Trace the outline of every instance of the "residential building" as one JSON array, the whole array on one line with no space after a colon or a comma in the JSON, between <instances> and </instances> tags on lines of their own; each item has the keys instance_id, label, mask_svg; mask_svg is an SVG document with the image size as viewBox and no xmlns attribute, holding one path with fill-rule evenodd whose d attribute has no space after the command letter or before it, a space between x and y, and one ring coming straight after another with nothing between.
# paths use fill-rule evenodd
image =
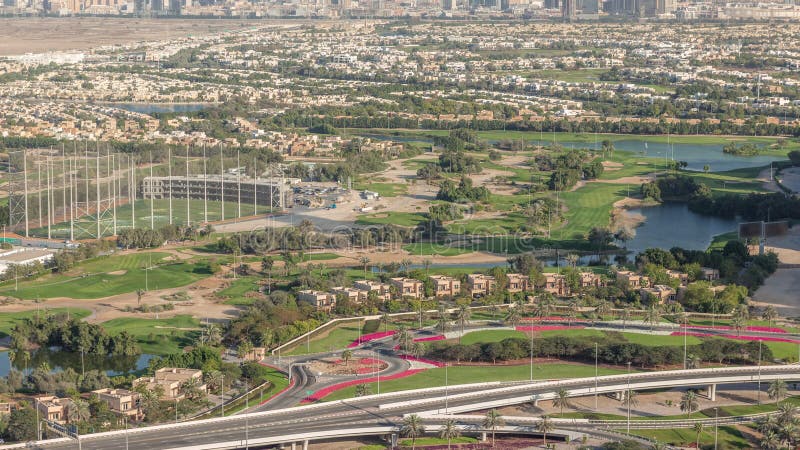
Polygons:
<instances>
[{"instance_id":1,"label":"residential building","mask_svg":"<svg viewBox=\"0 0 800 450\"><path fill-rule=\"evenodd\" d=\"M358 304L366 301L367 297L367 292L353 287L335 287L331 289L331 293L338 298L339 296L343 296L349 300L352 303Z\"/></svg>"},{"instance_id":2,"label":"residential building","mask_svg":"<svg viewBox=\"0 0 800 450\"><path fill-rule=\"evenodd\" d=\"M67 420L67 410L71 402L70 398L60 398L53 396L40 396L35 398L36 409L37 409L41 418L49 421L64 424Z\"/></svg>"},{"instance_id":3,"label":"residential building","mask_svg":"<svg viewBox=\"0 0 800 450\"><path fill-rule=\"evenodd\" d=\"M452 277L440 275L433 275L429 277L434 282L434 295L437 297L443 297L447 296L452 297L458 295L461 289L461 285L459 280Z\"/></svg>"},{"instance_id":4,"label":"residential building","mask_svg":"<svg viewBox=\"0 0 800 450\"><path fill-rule=\"evenodd\" d=\"M667 274L672 278L678 279L680 283L680 286L687 286L689 282L689 278L688 274L682 272L671 270L667 270Z\"/></svg>"},{"instance_id":5,"label":"residential building","mask_svg":"<svg viewBox=\"0 0 800 450\"><path fill-rule=\"evenodd\" d=\"M496 288L496 281L495 277L482 274L470 274L467 278L467 286L468 290L473 297L477 297L487 295L494 291Z\"/></svg>"},{"instance_id":6,"label":"residential building","mask_svg":"<svg viewBox=\"0 0 800 450\"><path fill-rule=\"evenodd\" d=\"M649 277L643 276L631 271L618 271L616 274L616 279L621 281L629 288L635 289L649 286Z\"/></svg>"},{"instance_id":7,"label":"residential building","mask_svg":"<svg viewBox=\"0 0 800 450\"><path fill-rule=\"evenodd\" d=\"M378 298L382 301L386 301L391 300L391 292L390 285L388 284L373 280L358 280L354 282L353 288L361 290L367 292L367 297L370 292L377 292Z\"/></svg>"},{"instance_id":8,"label":"residential building","mask_svg":"<svg viewBox=\"0 0 800 450\"><path fill-rule=\"evenodd\" d=\"M580 277L581 288L603 287L605 283L602 277L592 272L581 272Z\"/></svg>"},{"instance_id":9,"label":"residential building","mask_svg":"<svg viewBox=\"0 0 800 450\"><path fill-rule=\"evenodd\" d=\"M507 286L506 290L510 293L514 293L531 290L532 285L531 284L529 276L519 274L515 273L510 273L506 275L507 281Z\"/></svg>"},{"instance_id":10,"label":"residential building","mask_svg":"<svg viewBox=\"0 0 800 450\"><path fill-rule=\"evenodd\" d=\"M336 297L334 294L315 290L302 290L297 293L297 301L308 303L310 304L319 310L330 311L335 307L336 301Z\"/></svg>"},{"instance_id":11,"label":"residential building","mask_svg":"<svg viewBox=\"0 0 800 450\"><path fill-rule=\"evenodd\" d=\"M111 411L120 414L131 416L139 416L139 393L123 389L115 389L105 388L99 390L91 391L102 401L106 403Z\"/></svg>"},{"instance_id":12,"label":"residential building","mask_svg":"<svg viewBox=\"0 0 800 450\"><path fill-rule=\"evenodd\" d=\"M545 277L546 279L544 288L543 288L545 292L548 292L556 296L563 297L569 296L571 292L566 282L566 279L564 275L556 274L546 274Z\"/></svg>"},{"instance_id":13,"label":"residential building","mask_svg":"<svg viewBox=\"0 0 800 450\"><path fill-rule=\"evenodd\" d=\"M390 280L391 285L394 286L402 297L410 297L418 299L423 298L425 294L424 291L424 284L419 280L401 277L397 277Z\"/></svg>"},{"instance_id":14,"label":"residential building","mask_svg":"<svg viewBox=\"0 0 800 450\"><path fill-rule=\"evenodd\" d=\"M181 368L164 368L156 370L153 377L145 377L134 380L132 386L135 388L143 383L147 388L152 390L160 387L163 391L162 399L179 399L183 397L181 390L184 383L191 382L197 383L198 389L204 392L207 390L206 384L202 384L203 371L197 369Z\"/></svg>"},{"instance_id":15,"label":"residential building","mask_svg":"<svg viewBox=\"0 0 800 450\"><path fill-rule=\"evenodd\" d=\"M643 301L650 303L655 303L662 304L666 302L674 302L676 299L676 291L669 286L663 285L654 285L656 286L641 288L640 293ZM652 298L656 300L651 300Z\"/></svg>"},{"instance_id":16,"label":"residential building","mask_svg":"<svg viewBox=\"0 0 800 450\"><path fill-rule=\"evenodd\" d=\"M720 278L720 274L719 270L711 268L705 267L701 268L703 279L707 281L714 281L719 279Z\"/></svg>"}]
</instances>

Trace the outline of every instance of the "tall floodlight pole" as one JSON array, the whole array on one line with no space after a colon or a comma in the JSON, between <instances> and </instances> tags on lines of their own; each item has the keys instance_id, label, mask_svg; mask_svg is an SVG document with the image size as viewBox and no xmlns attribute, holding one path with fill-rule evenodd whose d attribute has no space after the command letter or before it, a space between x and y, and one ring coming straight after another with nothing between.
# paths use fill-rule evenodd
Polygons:
<instances>
[{"instance_id":1,"label":"tall floodlight pole","mask_svg":"<svg viewBox=\"0 0 800 450\"><path fill-rule=\"evenodd\" d=\"M110 154L110 149L107 149L107 160L109 181L108 185L109 189L109 193L112 205L112 224L113 236L117 236L117 223L116 206L117 196L116 177L114 173L115 160L114 155Z\"/></svg>"},{"instance_id":2,"label":"tall floodlight pole","mask_svg":"<svg viewBox=\"0 0 800 450\"><path fill-rule=\"evenodd\" d=\"M224 147L220 146L220 176L221 174L220 181L220 188L221 210L221 220L224 221L225 219L225 209L224 186L224 167L223 148Z\"/></svg>"},{"instance_id":3,"label":"tall floodlight pole","mask_svg":"<svg viewBox=\"0 0 800 450\"><path fill-rule=\"evenodd\" d=\"M75 179L73 169L73 160L74 159L70 158L69 163L69 172L70 182L69 180L70 188L69 187L70 195L70 206L69 210L70 232L70 241L74 241L74 204L75 200L74 193L74 187Z\"/></svg>"},{"instance_id":4,"label":"tall floodlight pole","mask_svg":"<svg viewBox=\"0 0 800 450\"><path fill-rule=\"evenodd\" d=\"M154 196L153 187L154 185L153 172L152 151L150 154L150 178L149 182L150 186L150 216L151 230L154 230Z\"/></svg>"},{"instance_id":5,"label":"tall floodlight pole","mask_svg":"<svg viewBox=\"0 0 800 450\"><path fill-rule=\"evenodd\" d=\"M38 200L38 222L37 227L41 227L43 219L42 218L42 199L41 176L41 166L40 161L37 160L36 167L37 165L37 188L38 196L37 194Z\"/></svg>"},{"instance_id":6,"label":"tall floodlight pole","mask_svg":"<svg viewBox=\"0 0 800 450\"><path fill-rule=\"evenodd\" d=\"M25 151L23 150L22 155L23 153L23 179L24 201L24 210L25 232L25 236L29 238L29 231L28 200L28 184L27 180L28 176L27 171L27 156Z\"/></svg>"},{"instance_id":7,"label":"tall floodlight pole","mask_svg":"<svg viewBox=\"0 0 800 450\"><path fill-rule=\"evenodd\" d=\"M171 154L171 147L168 147L168 197L169 220L169 224L173 224L173 217L172 196L172 177Z\"/></svg>"},{"instance_id":8,"label":"tall floodlight pole","mask_svg":"<svg viewBox=\"0 0 800 450\"><path fill-rule=\"evenodd\" d=\"M62 156L61 154L62 160L62 181L61 185L62 189L62 214L66 215L67 214L66 210L67 202L66 203L67 197L67 191L66 187L67 179L66 163L65 148L62 142Z\"/></svg>"},{"instance_id":9,"label":"tall floodlight pole","mask_svg":"<svg viewBox=\"0 0 800 450\"><path fill-rule=\"evenodd\" d=\"M186 219L186 226L189 227L190 225L190 201L189 182L190 184L189 177L189 147L187 144L186 151L186 165L185 163L186 171L186 204L187 208Z\"/></svg>"},{"instance_id":10,"label":"tall floodlight pole","mask_svg":"<svg viewBox=\"0 0 800 450\"><path fill-rule=\"evenodd\" d=\"M257 168L257 160L254 156L253 161L253 171L254 169L253 178L253 205L254 207L253 216L257 216L257 173L258 175Z\"/></svg>"},{"instance_id":11,"label":"tall floodlight pole","mask_svg":"<svg viewBox=\"0 0 800 450\"><path fill-rule=\"evenodd\" d=\"M96 175L95 179L96 183L96 224L97 234L96 238L99 240L101 237L101 227L100 220L101 202L100 179L100 157L99 142L96 147Z\"/></svg>"},{"instance_id":12,"label":"tall floodlight pole","mask_svg":"<svg viewBox=\"0 0 800 450\"><path fill-rule=\"evenodd\" d=\"M208 223L208 215L207 192L207 175L206 156L205 143L203 146L203 194L204 206L204 223Z\"/></svg>"},{"instance_id":13,"label":"tall floodlight pole","mask_svg":"<svg viewBox=\"0 0 800 450\"><path fill-rule=\"evenodd\" d=\"M130 175L129 180L129 196L131 207L131 227L134 228L136 227L135 216L136 187L135 176L135 170L136 168L132 158L129 154L128 160L129 158Z\"/></svg>"},{"instance_id":14,"label":"tall floodlight pole","mask_svg":"<svg viewBox=\"0 0 800 450\"><path fill-rule=\"evenodd\" d=\"M241 173L240 156L240 152L237 148L237 200L238 214L238 218L242 218L241 209Z\"/></svg>"},{"instance_id":15,"label":"tall floodlight pole","mask_svg":"<svg viewBox=\"0 0 800 450\"><path fill-rule=\"evenodd\" d=\"M51 208L52 193L51 186L52 188L51 165L51 157L49 154L46 159L46 179L47 201L47 233L48 239L51 239L52 206Z\"/></svg>"},{"instance_id":16,"label":"tall floodlight pole","mask_svg":"<svg viewBox=\"0 0 800 450\"><path fill-rule=\"evenodd\" d=\"M85 186L85 214L89 216L90 208L90 200L89 195L90 189L89 184L90 162L88 150L88 142L85 142L84 147L85 159L84 157L85 172L85 176L84 180Z\"/></svg>"}]
</instances>

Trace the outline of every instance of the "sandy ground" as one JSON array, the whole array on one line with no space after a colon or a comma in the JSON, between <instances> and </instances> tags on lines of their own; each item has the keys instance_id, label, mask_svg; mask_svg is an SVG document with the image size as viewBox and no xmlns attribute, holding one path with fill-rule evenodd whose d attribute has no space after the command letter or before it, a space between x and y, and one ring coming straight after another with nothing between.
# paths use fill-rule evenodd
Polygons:
<instances>
[{"instance_id":1,"label":"sandy ground","mask_svg":"<svg viewBox=\"0 0 800 450\"><path fill-rule=\"evenodd\" d=\"M167 20L120 18L89 18L85 17L55 18L41 18L28 17L24 18L0 18L0 55L12 55L52 51L81 50L104 45L167 39L196 35L201 35L262 25L266 23L243 20Z\"/></svg>"},{"instance_id":2,"label":"sandy ground","mask_svg":"<svg viewBox=\"0 0 800 450\"><path fill-rule=\"evenodd\" d=\"M630 212L629 209L642 207L645 202L641 199L627 197L617 201L613 204L611 224L614 231L626 227L632 229L634 229L645 221L645 218L642 214Z\"/></svg>"},{"instance_id":3,"label":"sandy ground","mask_svg":"<svg viewBox=\"0 0 800 450\"><path fill-rule=\"evenodd\" d=\"M770 174L771 170L767 168L758 173L756 180L761 181L763 185L762 187L767 190L773 192L782 192L782 191L775 182L775 181L770 178Z\"/></svg>"}]
</instances>

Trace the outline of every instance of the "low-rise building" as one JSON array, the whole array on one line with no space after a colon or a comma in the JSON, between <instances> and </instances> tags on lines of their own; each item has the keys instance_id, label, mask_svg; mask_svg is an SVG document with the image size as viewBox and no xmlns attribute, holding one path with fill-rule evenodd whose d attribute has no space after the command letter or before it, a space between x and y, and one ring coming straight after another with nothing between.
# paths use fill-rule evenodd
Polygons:
<instances>
[{"instance_id":1,"label":"low-rise building","mask_svg":"<svg viewBox=\"0 0 800 450\"><path fill-rule=\"evenodd\" d=\"M384 301L391 300L391 289L389 284L383 283L373 280L358 280L354 282L354 288L367 292L368 297L370 292L376 292L379 300Z\"/></svg>"},{"instance_id":2,"label":"low-rise building","mask_svg":"<svg viewBox=\"0 0 800 450\"><path fill-rule=\"evenodd\" d=\"M601 287L605 285L605 283L602 277L592 272L581 272L580 277L581 288L593 288Z\"/></svg>"},{"instance_id":3,"label":"low-rise building","mask_svg":"<svg viewBox=\"0 0 800 450\"><path fill-rule=\"evenodd\" d=\"M335 306L336 302L336 298L334 294L315 290L302 290L297 293L297 301L308 303L320 310L327 311L331 311Z\"/></svg>"},{"instance_id":4,"label":"low-rise building","mask_svg":"<svg viewBox=\"0 0 800 450\"><path fill-rule=\"evenodd\" d=\"M140 411L139 406L139 393L123 389L115 389L105 388L99 390L91 391L102 401L106 403L111 411L120 414L131 416L138 416Z\"/></svg>"},{"instance_id":5,"label":"low-rise building","mask_svg":"<svg viewBox=\"0 0 800 450\"><path fill-rule=\"evenodd\" d=\"M656 286L641 288L640 293L643 301L649 303L656 303L661 304L676 301L676 291L669 286L663 285L654 285Z\"/></svg>"},{"instance_id":6,"label":"low-rise building","mask_svg":"<svg viewBox=\"0 0 800 450\"><path fill-rule=\"evenodd\" d=\"M544 291L560 297L565 297L570 295L571 291L569 287L566 282L566 279L564 275L556 274L545 274L545 284L543 288Z\"/></svg>"},{"instance_id":7,"label":"low-rise building","mask_svg":"<svg viewBox=\"0 0 800 450\"><path fill-rule=\"evenodd\" d=\"M390 279L390 284L396 288L400 296L405 297L411 297L417 299L424 298L424 284L419 280L401 277L400 277Z\"/></svg>"},{"instance_id":8,"label":"low-rise building","mask_svg":"<svg viewBox=\"0 0 800 450\"><path fill-rule=\"evenodd\" d=\"M649 277L643 276L631 271L618 271L616 274L616 279L621 281L629 288L635 289L649 286Z\"/></svg>"},{"instance_id":9,"label":"low-rise building","mask_svg":"<svg viewBox=\"0 0 800 450\"><path fill-rule=\"evenodd\" d=\"M532 285L531 284L529 276L519 274L515 273L510 273L506 275L507 281L507 291L511 293L515 293L520 292L527 291L531 290Z\"/></svg>"},{"instance_id":10,"label":"low-rise building","mask_svg":"<svg viewBox=\"0 0 800 450\"><path fill-rule=\"evenodd\" d=\"M61 398L53 396L39 396L34 399L36 408L39 412L39 416L44 419L49 421L63 424L66 423L67 417L67 410L72 401L68 398Z\"/></svg>"},{"instance_id":11,"label":"low-rise building","mask_svg":"<svg viewBox=\"0 0 800 450\"><path fill-rule=\"evenodd\" d=\"M707 281L714 281L719 279L720 278L720 274L719 270L711 268L706 267L702 267L701 270L703 279Z\"/></svg>"},{"instance_id":12,"label":"low-rise building","mask_svg":"<svg viewBox=\"0 0 800 450\"><path fill-rule=\"evenodd\" d=\"M434 294L436 297L455 296L459 294L461 289L460 280L452 277L440 275L432 275L430 277L434 284Z\"/></svg>"},{"instance_id":13,"label":"low-rise building","mask_svg":"<svg viewBox=\"0 0 800 450\"><path fill-rule=\"evenodd\" d=\"M672 278L679 280L680 286L687 286L689 282L689 274L678 271L671 270L667 270L667 274Z\"/></svg>"},{"instance_id":14,"label":"low-rise building","mask_svg":"<svg viewBox=\"0 0 800 450\"><path fill-rule=\"evenodd\" d=\"M156 370L153 377L145 377L134 380L132 384L133 388L143 384L150 390L163 389L162 399L179 399L183 397L181 390L185 383L195 383L198 389L203 392L206 392L207 388L202 382L203 372L197 369L181 368L164 368Z\"/></svg>"},{"instance_id":15,"label":"low-rise building","mask_svg":"<svg viewBox=\"0 0 800 450\"><path fill-rule=\"evenodd\" d=\"M331 293L338 298L340 295L346 298L352 303L358 304L366 301L367 297L367 291L362 290L352 287L339 287L335 287L331 289Z\"/></svg>"},{"instance_id":16,"label":"low-rise building","mask_svg":"<svg viewBox=\"0 0 800 450\"><path fill-rule=\"evenodd\" d=\"M470 293L473 297L477 297L487 295L494 291L496 288L496 281L495 277L482 274L470 274L467 278L467 287Z\"/></svg>"}]
</instances>

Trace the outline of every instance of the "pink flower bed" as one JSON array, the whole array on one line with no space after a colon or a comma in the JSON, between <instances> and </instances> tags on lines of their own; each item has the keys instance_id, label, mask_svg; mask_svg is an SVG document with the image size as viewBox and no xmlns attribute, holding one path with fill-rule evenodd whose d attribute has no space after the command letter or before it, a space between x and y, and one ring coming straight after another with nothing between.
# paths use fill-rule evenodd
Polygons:
<instances>
[{"instance_id":1,"label":"pink flower bed","mask_svg":"<svg viewBox=\"0 0 800 450\"><path fill-rule=\"evenodd\" d=\"M515 331L550 331L554 330L577 329L582 329L586 327L582 326L574 326L552 325L538 325L536 326L517 326Z\"/></svg>"},{"instance_id":2,"label":"pink flower bed","mask_svg":"<svg viewBox=\"0 0 800 450\"><path fill-rule=\"evenodd\" d=\"M401 358L408 361L414 361L428 364L433 365L436 367L444 367L444 363L437 361L429 359L422 358L418 358L410 355L402 355Z\"/></svg>"},{"instance_id":3,"label":"pink flower bed","mask_svg":"<svg viewBox=\"0 0 800 450\"><path fill-rule=\"evenodd\" d=\"M720 337L730 339L750 341L777 342L800 343L800 340L784 338L772 337L752 336L716 335L708 333L688 332L674 332L670 335L678 336L682 336L684 335L698 337Z\"/></svg>"},{"instance_id":4,"label":"pink flower bed","mask_svg":"<svg viewBox=\"0 0 800 450\"><path fill-rule=\"evenodd\" d=\"M413 342L421 342L434 341L445 340L445 336L443 335L437 335L435 336L425 337L421 338L417 338L413 339Z\"/></svg>"},{"instance_id":5,"label":"pink flower bed","mask_svg":"<svg viewBox=\"0 0 800 450\"><path fill-rule=\"evenodd\" d=\"M371 383L377 381L378 377L369 378L358 380L352 380L327 387L319 390L302 400L301 403L312 403L320 400L332 393L348 387L360 384ZM392 380L407 377L418 373L424 371L424 369L415 369L384 377L380 377L381 380Z\"/></svg>"},{"instance_id":6,"label":"pink flower bed","mask_svg":"<svg viewBox=\"0 0 800 450\"><path fill-rule=\"evenodd\" d=\"M744 329L747 331L759 332L770 333L787 333L784 329L775 327L755 326L749 326ZM711 326L690 325L685 328L692 329L705 329L728 330L733 330L733 327L721 325Z\"/></svg>"},{"instance_id":7,"label":"pink flower bed","mask_svg":"<svg viewBox=\"0 0 800 450\"><path fill-rule=\"evenodd\" d=\"M538 322L553 321L568 321L568 318L564 317L556 316L548 316L544 317L525 317L520 320L525 321ZM588 322L588 320L584 319L574 318L571 322Z\"/></svg>"},{"instance_id":8,"label":"pink flower bed","mask_svg":"<svg viewBox=\"0 0 800 450\"><path fill-rule=\"evenodd\" d=\"M360 338L348 345L348 348L353 348L370 341L381 339L394 335L397 331L388 331L386 332L379 332L363 335Z\"/></svg>"}]
</instances>

